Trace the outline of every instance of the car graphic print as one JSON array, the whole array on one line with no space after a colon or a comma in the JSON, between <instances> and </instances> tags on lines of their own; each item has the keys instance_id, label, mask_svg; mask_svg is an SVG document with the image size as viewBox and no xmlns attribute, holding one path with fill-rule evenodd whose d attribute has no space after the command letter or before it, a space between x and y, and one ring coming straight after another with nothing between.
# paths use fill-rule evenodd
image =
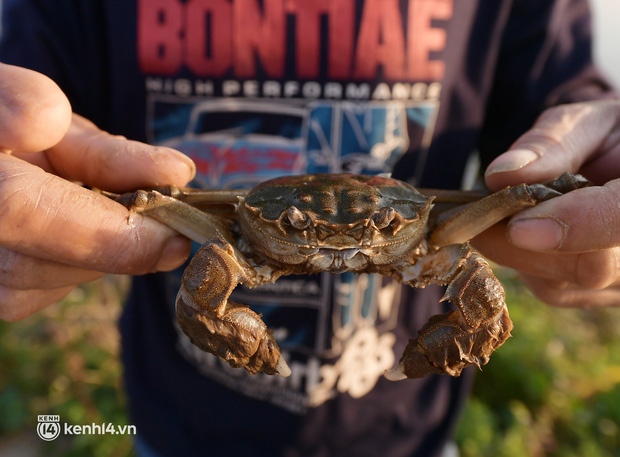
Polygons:
<instances>
[{"instance_id":1,"label":"car graphic print","mask_svg":"<svg viewBox=\"0 0 620 457\"><path fill-rule=\"evenodd\" d=\"M313 101L303 104L298 100L289 100L285 103L260 100L214 98L194 103L158 103L163 114L171 118L186 117L187 130L180 135L170 137L158 131L155 137L157 143L180 150L193 159L197 167L197 178L193 185L206 188L250 187L260 182L277 176L327 172L331 173L346 172L361 174L389 173L401 157L414 145L424 146L424 138L431 132L436 105L420 103L412 105L398 101L375 101L359 102ZM158 122L165 131L166 122L159 118Z\"/></svg>"},{"instance_id":2,"label":"car graphic print","mask_svg":"<svg viewBox=\"0 0 620 457\"><path fill-rule=\"evenodd\" d=\"M250 186L279 174L300 174L305 168L305 147L306 111L303 107L275 103L230 99L217 99L197 103L192 107L187 130L182 136L167 139L160 144L180 150L193 159L197 167L197 176L194 184L200 187L210 188L237 187Z\"/></svg>"}]
</instances>

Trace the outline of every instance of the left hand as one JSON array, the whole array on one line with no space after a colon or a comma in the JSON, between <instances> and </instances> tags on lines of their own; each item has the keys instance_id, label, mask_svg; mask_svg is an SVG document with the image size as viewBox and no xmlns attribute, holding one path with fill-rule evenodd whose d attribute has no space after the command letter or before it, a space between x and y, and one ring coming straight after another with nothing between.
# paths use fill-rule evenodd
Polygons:
<instances>
[{"instance_id":1,"label":"left hand","mask_svg":"<svg viewBox=\"0 0 620 457\"><path fill-rule=\"evenodd\" d=\"M493 192L507 186L524 182L530 184L552 179L564 172L580 173L595 183L596 187L584 188L553 199L516 214L507 222L498 224L477 237L472 243L489 259L518 270L527 286L543 301L552 305L568 307L595 307L620 305L620 101L610 100L579 103L554 107L544 112L533 127L516 141L510 150L496 158L489 166L485 176L487 185Z\"/></svg>"},{"instance_id":2,"label":"left hand","mask_svg":"<svg viewBox=\"0 0 620 457\"><path fill-rule=\"evenodd\" d=\"M76 181L115 192L121 192L137 188L171 184L182 186L192 179L196 168L189 158L169 148L147 145L109 134L98 129L94 124L72 112L68 99L52 80L37 72L0 63L0 319L12 321L24 318L59 300L79 284L98 278L106 273L129 274L142 274L154 271L168 271L181 265L189 253L190 241L153 219L130 213L124 207L75 183Z\"/></svg>"}]
</instances>

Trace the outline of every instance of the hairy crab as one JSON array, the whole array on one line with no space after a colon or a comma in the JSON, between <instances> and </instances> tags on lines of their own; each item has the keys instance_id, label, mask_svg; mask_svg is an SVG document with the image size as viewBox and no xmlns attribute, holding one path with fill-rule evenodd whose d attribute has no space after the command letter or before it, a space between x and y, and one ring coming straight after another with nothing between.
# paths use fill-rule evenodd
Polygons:
<instances>
[{"instance_id":1,"label":"hairy crab","mask_svg":"<svg viewBox=\"0 0 620 457\"><path fill-rule=\"evenodd\" d=\"M518 185L484 196L453 191L428 192L428 197L408 184L388 177L341 174L320 174L283 177L264 182L250 190L210 191L170 188L110 196L134 211L153 217L203 245L185 271L176 302L177 317L181 328L198 347L252 373L260 372L288 376L290 371L272 334L259 315L244 305L230 301L228 296L239 283L254 287L277 280L280 276L292 274L364 272L391 276L401 283L416 287L438 284L447 286L444 298L457 306L454 311L432 317L415 339L411 339L398 365L385 374L391 380L446 373L457 377L465 366L486 364L492 352L510 336L512 325L506 306L503 288L484 259L468 244L469 240L500 220L522 209L589 184L583 177L566 174L544 184ZM457 201L462 203L442 213L434 202Z\"/></svg>"}]
</instances>

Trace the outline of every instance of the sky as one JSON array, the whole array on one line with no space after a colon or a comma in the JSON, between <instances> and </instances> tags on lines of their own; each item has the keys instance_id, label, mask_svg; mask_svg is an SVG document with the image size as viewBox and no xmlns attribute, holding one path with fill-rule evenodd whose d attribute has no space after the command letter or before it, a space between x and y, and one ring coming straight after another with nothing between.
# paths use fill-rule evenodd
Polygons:
<instances>
[{"instance_id":1,"label":"sky","mask_svg":"<svg viewBox=\"0 0 620 457\"><path fill-rule=\"evenodd\" d=\"M620 50L618 46L620 43L620 0L590 0L592 9L594 30L594 53L597 63L606 74L615 84L617 88L620 88Z\"/></svg>"}]
</instances>

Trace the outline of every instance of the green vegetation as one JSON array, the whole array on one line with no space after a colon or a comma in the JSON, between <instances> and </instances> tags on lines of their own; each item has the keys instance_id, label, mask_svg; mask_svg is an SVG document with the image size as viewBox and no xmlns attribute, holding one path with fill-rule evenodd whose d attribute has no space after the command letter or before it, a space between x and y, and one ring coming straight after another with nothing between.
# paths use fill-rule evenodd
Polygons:
<instances>
[{"instance_id":1,"label":"green vegetation","mask_svg":"<svg viewBox=\"0 0 620 457\"><path fill-rule=\"evenodd\" d=\"M480 374L456 438L463 457L620 456L620 310L572 310L551 308L541 304L508 271L500 271L500 278L506 287L510 312L515 324L514 336L498 351ZM76 425L111 423L117 425L131 424L126 415L121 384L122 368L118 359L119 341L116 323L120 309L119 300L128 283L125 278L114 277L92 283L75 291L61 303L18 323L0 323L0 454L19 443L31 443L33 455L81 457L132 456L132 435L89 435L63 436L48 444L36 438L37 414L59 414L62 420Z\"/></svg>"},{"instance_id":2,"label":"green vegetation","mask_svg":"<svg viewBox=\"0 0 620 457\"><path fill-rule=\"evenodd\" d=\"M620 309L592 310L561 309L548 307L538 302L524 285L510 276L510 271L503 271L499 276L505 286L510 313L515 325L512 338L494 354L489 363L477 377L473 395L468 404L457 437L462 456L531 457L545 456L580 457L620 456Z\"/></svg>"},{"instance_id":3,"label":"green vegetation","mask_svg":"<svg viewBox=\"0 0 620 457\"><path fill-rule=\"evenodd\" d=\"M129 423L125 410L121 380L122 368L118 357L120 342L116 326L120 307L120 298L127 287L127 278L110 277L76 289L62 302L17 323L0 322L0 456L11 450L21 457L35 456L100 457L133 455L133 436L113 434L61 436L48 444L36 436L37 415L60 415L61 421L76 425L104 424L125 425Z\"/></svg>"}]
</instances>

